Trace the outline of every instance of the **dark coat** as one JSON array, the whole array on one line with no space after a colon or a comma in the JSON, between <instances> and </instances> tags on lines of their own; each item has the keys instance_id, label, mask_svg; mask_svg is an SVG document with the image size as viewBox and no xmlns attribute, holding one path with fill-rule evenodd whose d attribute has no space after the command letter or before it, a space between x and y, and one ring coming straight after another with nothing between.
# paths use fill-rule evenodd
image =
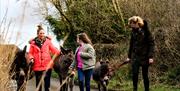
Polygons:
<instances>
[{"instance_id":1,"label":"dark coat","mask_svg":"<svg viewBox=\"0 0 180 91\"><path fill-rule=\"evenodd\" d=\"M130 44L129 50L128 57L133 61L139 62L143 64L146 63L144 64L148 63L148 59L151 58L153 58L154 50L154 40L151 33L150 32L148 28L147 23L148 22L144 21L144 26L139 30L132 30Z\"/></svg>"}]
</instances>

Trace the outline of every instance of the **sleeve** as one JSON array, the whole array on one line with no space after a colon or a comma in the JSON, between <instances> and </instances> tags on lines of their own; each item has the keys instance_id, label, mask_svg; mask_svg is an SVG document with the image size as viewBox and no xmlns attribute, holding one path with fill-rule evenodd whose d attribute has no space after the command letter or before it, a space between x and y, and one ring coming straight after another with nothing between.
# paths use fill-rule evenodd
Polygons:
<instances>
[{"instance_id":1,"label":"sleeve","mask_svg":"<svg viewBox=\"0 0 180 91\"><path fill-rule=\"evenodd\" d=\"M82 58L88 58L86 59L90 58L94 58L93 57L95 53L95 51L93 47L91 46L89 46L87 50L87 52L81 52L80 55Z\"/></svg>"},{"instance_id":2,"label":"sleeve","mask_svg":"<svg viewBox=\"0 0 180 91\"><path fill-rule=\"evenodd\" d=\"M50 40L49 50L50 48L50 50L53 54L58 55L60 54L60 50L59 50L55 47L54 46L51 42Z\"/></svg>"},{"instance_id":3,"label":"sleeve","mask_svg":"<svg viewBox=\"0 0 180 91\"><path fill-rule=\"evenodd\" d=\"M133 45L133 37L131 33L130 45L129 45L128 58L132 59L131 58Z\"/></svg>"},{"instance_id":4,"label":"sleeve","mask_svg":"<svg viewBox=\"0 0 180 91\"><path fill-rule=\"evenodd\" d=\"M70 68L74 69L76 66L76 61L75 58L70 66Z\"/></svg>"},{"instance_id":5,"label":"sleeve","mask_svg":"<svg viewBox=\"0 0 180 91\"><path fill-rule=\"evenodd\" d=\"M151 33L150 32L151 31L147 31L149 32L148 36L148 47L149 45L148 52L148 56L149 58L153 58L154 50L155 42L154 44L154 39Z\"/></svg>"}]
</instances>

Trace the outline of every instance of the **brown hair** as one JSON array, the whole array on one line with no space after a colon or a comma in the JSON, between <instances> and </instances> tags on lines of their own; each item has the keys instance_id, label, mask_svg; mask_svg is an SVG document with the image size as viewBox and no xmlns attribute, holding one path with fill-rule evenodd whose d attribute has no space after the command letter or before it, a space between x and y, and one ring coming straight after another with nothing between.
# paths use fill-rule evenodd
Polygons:
<instances>
[{"instance_id":1,"label":"brown hair","mask_svg":"<svg viewBox=\"0 0 180 91\"><path fill-rule=\"evenodd\" d=\"M92 45L92 43L90 39L86 33L81 33L77 35L81 41L82 40L84 43L88 43Z\"/></svg>"},{"instance_id":2,"label":"brown hair","mask_svg":"<svg viewBox=\"0 0 180 91\"><path fill-rule=\"evenodd\" d=\"M40 31L41 30L45 30L41 27L43 26L41 25L36 26L38 27L37 32L38 35Z\"/></svg>"},{"instance_id":3,"label":"brown hair","mask_svg":"<svg viewBox=\"0 0 180 91\"><path fill-rule=\"evenodd\" d=\"M137 16L133 16L132 18L131 16L128 20L128 25L130 25L133 21L136 25L137 24L141 27L145 26L144 25L143 19L141 17Z\"/></svg>"}]
</instances>

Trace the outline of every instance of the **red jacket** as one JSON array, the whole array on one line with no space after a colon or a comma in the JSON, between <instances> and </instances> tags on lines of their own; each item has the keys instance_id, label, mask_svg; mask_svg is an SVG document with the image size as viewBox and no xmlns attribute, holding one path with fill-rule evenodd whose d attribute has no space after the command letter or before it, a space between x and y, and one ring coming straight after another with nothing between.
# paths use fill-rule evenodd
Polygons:
<instances>
[{"instance_id":1,"label":"red jacket","mask_svg":"<svg viewBox=\"0 0 180 91\"><path fill-rule=\"evenodd\" d=\"M34 59L34 63L33 68L34 71L41 71L46 70L51 68L51 66L48 67L49 63L53 61L52 60L50 53L58 55L60 54L60 51L56 48L55 48L51 42L50 38L46 38L46 39L41 48L40 48L36 45L34 40L31 40L30 43L30 47L28 57L29 55L29 59Z\"/></svg>"}]
</instances>

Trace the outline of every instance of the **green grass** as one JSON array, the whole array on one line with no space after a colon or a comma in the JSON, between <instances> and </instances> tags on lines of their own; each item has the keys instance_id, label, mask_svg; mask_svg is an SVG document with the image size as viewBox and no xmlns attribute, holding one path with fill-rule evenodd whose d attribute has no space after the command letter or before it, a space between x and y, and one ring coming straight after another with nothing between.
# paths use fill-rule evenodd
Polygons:
<instances>
[{"instance_id":1,"label":"green grass","mask_svg":"<svg viewBox=\"0 0 180 91\"><path fill-rule=\"evenodd\" d=\"M133 91L133 86L131 78L129 75L128 66L125 66L121 68L122 69L117 70L114 76L109 82L108 89L111 91ZM162 83L160 84L153 82L149 82L151 83L150 87L150 91L180 91L180 88L178 88L174 86ZM144 91L143 81L142 76L139 76L139 78L138 91ZM91 82L91 86L97 88L97 84L92 80Z\"/></svg>"},{"instance_id":2,"label":"green grass","mask_svg":"<svg viewBox=\"0 0 180 91\"><path fill-rule=\"evenodd\" d=\"M172 86L168 85L165 85L160 84L156 85L153 85L152 87L152 91L180 91L180 88L176 88ZM142 89L141 91L143 91Z\"/></svg>"},{"instance_id":3,"label":"green grass","mask_svg":"<svg viewBox=\"0 0 180 91\"><path fill-rule=\"evenodd\" d=\"M51 77L56 78L58 78L58 74L53 70L52 71Z\"/></svg>"},{"instance_id":4,"label":"green grass","mask_svg":"<svg viewBox=\"0 0 180 91\"><path fill-rule=\"evenodd\" d=\"M116 72L115 76L110 80L108 87L109 91L132 91L133 88L132 81L128 75L128 70L125 68L127 67L123 68ZM172 85L162 84L151 84L150 87L150 91L180 91L180 88L173 87ZM143 82L143 81L140 77L138 87L138 91L144 91ZM96 85L95 81L91 80L91 87L93 88L97 88L97 83ZM52 77L54 78L58 78L58 76L56 72L52 71ZM77 73L75 77L76 83L77 81Z\"/></svg>"},{"instance_id":5,"label":"green grass","mask_svg":"<svg viewBox=\"0 0 180 91\"><path fill-rule=\"evenodd\" d=\"M111 81L109 85L108 84L108 89L111 91L133 91L133 88L132 81L128 80L123 83L120 83L115 81ZM153 84L155 85L150 85L150 91L180 91L180 88L177 88L169 85L159 84ZM141 81L138 86L138 91L144 91L144 89L142 81ZM97 88L97 84L93 81L91 81L91 84L94 89L94 87Z\"/></svg>"}]
</instances>

